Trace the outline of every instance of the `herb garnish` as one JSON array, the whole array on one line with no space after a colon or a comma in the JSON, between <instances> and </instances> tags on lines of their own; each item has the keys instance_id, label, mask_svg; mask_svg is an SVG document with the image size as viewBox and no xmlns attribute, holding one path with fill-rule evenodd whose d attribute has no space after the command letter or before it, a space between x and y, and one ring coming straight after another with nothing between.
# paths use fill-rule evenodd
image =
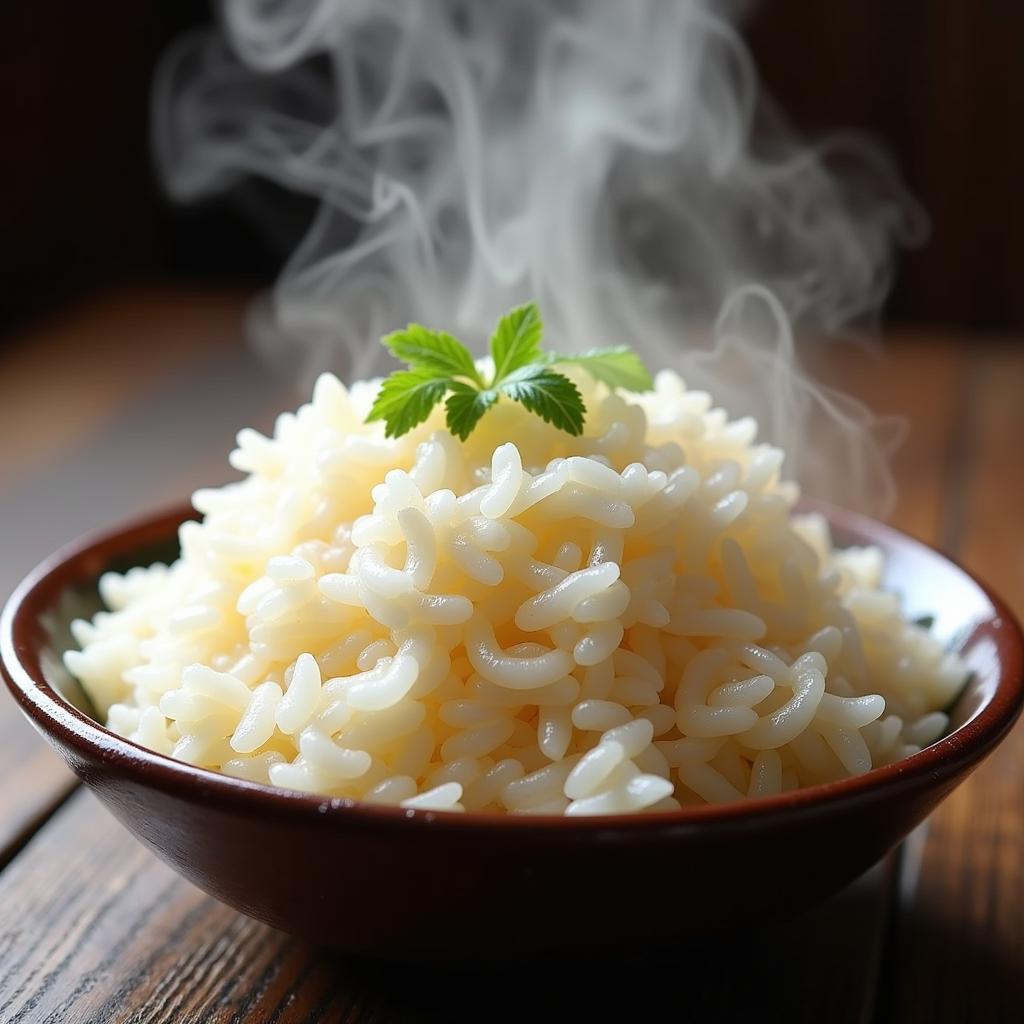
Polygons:
<instances>
[{"instance_id":1,"label":"herb garnish","mask_svg":"<svg viewBox=\"0 0 1024 1024\"><path fill-rule=\"evenodd\" d=\"M542 320L535 301L518 306L501 317L489 341L494 370L491 380L484 379L466 346L452 335L414 323L381 339L392 355L409 367L392 373L384 382L366 421L384 420L386 437L399 437L427 419L435 405L444 400L447 426L453 435L465 441L483 415L503 396L518 402L545 421L574 436L581 434L586 410L578 388L568 377L551 368L560 364L577 364L606 386L638 392L652 389L651 376L638 355L625 345L591 350L575 356L541 351Z\"/></svg>"}]
</instances>

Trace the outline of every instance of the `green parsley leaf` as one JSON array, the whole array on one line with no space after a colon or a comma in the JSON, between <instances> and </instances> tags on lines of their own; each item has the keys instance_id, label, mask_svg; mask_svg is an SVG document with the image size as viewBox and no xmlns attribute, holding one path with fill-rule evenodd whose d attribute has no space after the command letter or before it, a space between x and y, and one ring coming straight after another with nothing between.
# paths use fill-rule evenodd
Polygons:
<instances>
[{"instance_id":1,"label":"green parsley leaf","mask_svg":"<svg viewBox=\"0 0 1024 1024\"><path fill-rule=\"evenodd\" d=\"M470 352L459 340L444 332L430 330L418 324L409 324L405 329L390 333L381 340L396 359L406 362L413 369L431 370L435 375L468 377L482 386L482 382Z\"/></svg>"},{"instance_id":2,"label":"green parsley leaf","mask_svg":"<svg viewBox=\"0 0 1024 1024\"><path fill-rule=\"evenodd\" d=\"M519 402L530 411L540 415L544 420L574 436L581 435L586 407L575 384L565 376L549 369L545 365L533 364L521 368L501 380L497 386L502 393Z\"/></svg>"},{"instance_id":3,"label":"green parsley leaf","mask_svg":"<svg viewBox=\"0 0 1024 1024\"><path fill-rule=\"evenodd\" d=\"M445 402L447 427L451 434L465 441L482 416L498 399L498 392L492 389L479 390L468 384L454 380L451 384L451 393Z\"/></svg>"},{"instance_id":4,"label":"green parsley leaf","mask_svg":"<svg viewBox=\"0 0 1024 1024\"><path fill-rule=\"evenodd\" d=\"M448 377L439 377L427 370L410 370L393 372L383 383L366 421L385 420L385 437L399 437L427 419L434 406L440 402L453 382Z\"/></svg>"},{"instance_id":5,"label":"green parsley leaf","mask_svg":"<svg viewBox=\"0 0 1024 1024\"><path fill-rule=\"evenodd\" d=\"M451 335L414 323L381 339L394 357L405 362L410 369L395 371L383 383L366 421L384 420L386 437L399 437L428 418L435 405L444 400L447 426L452 435L465 441L485 413L503 394L555 426L575 436L581 434L586 410L579 390L568 377L550 368L558 364L576 364L613 389L644 391L653 387L649 372L637 355L626 346L595 349L573 356L542 352L540 343L543 325L537 303L529 302L512 310L501 318L489 342L495 370L492 380L486 382L465 345Z\"/></svg>"},{"instance_id":6,"label":"green parsley leaf","mask_svg":"<svg viewBox=\"0 0 1024 1024\"><path fill-rule=\"evenodd\" d=\"M501 317L490 341L490 349L494 364L494 383L498 383L511 372L529 363L538 362L542 359L540 344L543 325L536 302L530 302L513 309Z\"/></svg>"},{"instance_id":7,"label":"green parsley leaf","mask_svg":"<svg viewBox=\"0 0 1024 1024\"><path fill-rule=\"evenodd\" d=\"M654 387L650 373L638 355L626 345L605 348L593 349L577 355L568 356L558 355L551 356L548 362L562 364L566 363L579 365L596 379L603 382L613 389L620 388L635 392L649 391Z\"/></svg>"}]
</instances>

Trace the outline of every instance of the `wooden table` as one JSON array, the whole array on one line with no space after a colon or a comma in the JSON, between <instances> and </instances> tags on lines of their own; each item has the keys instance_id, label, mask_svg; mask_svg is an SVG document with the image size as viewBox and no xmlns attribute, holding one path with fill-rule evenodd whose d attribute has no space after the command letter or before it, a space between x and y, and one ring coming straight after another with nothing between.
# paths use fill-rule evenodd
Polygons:
<instances>
[{"instance_id":1,"label":"wooden table","mask_svg":"<svg viewBox=\"0 0 1024 1024\"><path fill-rule=\"evenodd\" d=\"M556 964L540 978L444 975L354 962L290 939L215 902L179 878L128 835L73 779L3 695L0 699L0 1022L235 1022L577 1019L584 1010L599 1020L612 1010L641 1021L665 998L689 1021L743 1019L827 1022L992 1022L1020 1020L1024 979L1024 733L1021 729L899 851L845 892L772 935L766 948L756 929L643 976L599 963L592 974L567 974ZM246 423L268 429L276 410L294 405L298 397L263 371L239 342L245 295L136 289L102 295L23 334L0 352L0 589L6 591L39 556L78 532L219 480L235 428ZM909 412L913 430L895 461L901 493L893 522L953 554L999 589L1012 606L1024 611L1024 458L1024 349L1017 340L918 330L891 338L883 361L844 351L823 357L823 373L884 411Z\"/></svg>"}]
</instances>

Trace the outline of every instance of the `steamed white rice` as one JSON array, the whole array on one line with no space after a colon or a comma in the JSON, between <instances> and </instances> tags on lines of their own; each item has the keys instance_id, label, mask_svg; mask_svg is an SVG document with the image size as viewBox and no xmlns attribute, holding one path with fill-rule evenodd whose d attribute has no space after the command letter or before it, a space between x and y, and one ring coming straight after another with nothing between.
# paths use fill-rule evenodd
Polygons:
<instances>
[{"instance_id":1,"label":"steamed white rice","mask_svg":"<svg viewBox=\"0 0 1024 1024\"><path fill-rule=\"evenodd\" d=\"M244 429L230 460L246 479L193 495L204 521L181 526L179 560L102 577L99 590L109 610L72 627L80 648L64 658L112 730L158 752L245 779L300 791L427 809L583 815L654 810L762 796L861 773L915 752L947 730L945 709L965 680L963 664L902 614L898 598L879 589L883 556L873 548L836 551L821 517L793 515L797 488L780 480L783 452L756 440L753 420L732 420L672 372L661 372L651 394L623 397L579 376L588 411L584 436L573 439L507 400L491 410L465 444L446 433L440 408L427 423L397 440L385 440L381 424L363 424L379 381L344 386L331 374L318 379L311 403L279 418L272 439Z\"/></svg>"}]
</instances>

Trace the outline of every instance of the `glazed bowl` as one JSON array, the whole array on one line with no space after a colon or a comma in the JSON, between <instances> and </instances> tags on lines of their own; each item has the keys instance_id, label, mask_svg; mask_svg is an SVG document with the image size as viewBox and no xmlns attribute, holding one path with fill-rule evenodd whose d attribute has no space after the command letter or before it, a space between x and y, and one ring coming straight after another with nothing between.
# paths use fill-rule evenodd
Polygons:
<instances>
[{"instance_id":1,"label":"glazed bowl","mask_svg":"<svg viewBox=\"0 0 1024 1024\"><path fill-rule=\"evenodd\" d=\"M283 930L348 952L421 963L495 962L664 947L762 917L791 914L850 883L907 835L1003 738L1022 709L1024 650L1020 626L987 588L938 552L888 527L845 511L819 506L831 522L836 544L877 544L887 556L887 586L900 592L909 615L933 614L935 633L960 651L973 675L951 710L951 733L918 754L861 776L763 799L656 814L586 818L526 817L414 811L301 794L238 780L162 756L111 733L91 717L87 698L61 667L61 652L71 645L68 621L99 608L96 581L102 572L177 556L176 527L193 514L185 506L74 543L45 561L19 586L3 612L0 641L4 678L23 712L109 810L157 855L194 884L234 908Z\"/></svg>"}]
</instances>

